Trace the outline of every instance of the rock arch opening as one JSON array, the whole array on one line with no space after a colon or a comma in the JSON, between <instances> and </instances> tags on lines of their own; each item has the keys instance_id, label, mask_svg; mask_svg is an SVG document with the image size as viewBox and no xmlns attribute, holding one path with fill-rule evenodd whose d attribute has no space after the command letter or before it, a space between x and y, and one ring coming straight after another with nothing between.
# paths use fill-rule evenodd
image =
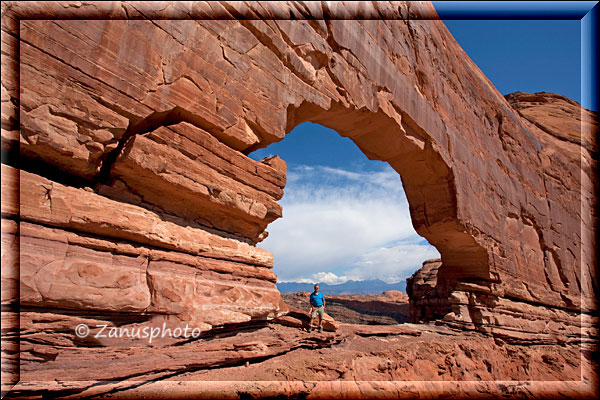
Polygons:
<instances>
[{"instance_id":1,"label":"rock arch opening","mask_svg":"<svg viewBox=\"0 0 600 400\"><path fill-rule=\"evenodd\" d=\"M419 268L426 259L439 258L439 253L414 231L409 215L408 206L399 175L387 163L368 159L352 141L319 124L305 122L296 126L283 140L251 154L256 160L276 154L287 162L287 183L280 203L284 210L284 217L273 222L268 226L269 235L259 246L274 254L274 271L281 282L291 282L281 287L283 292L297 287L308 288L309 284L297 285L310 280L331 285L342 284L348 281L372 281L354 289L358 291L373 290L378 294L384 290L397 289L406 290L402 282Z\"/></svg>"},{"instance_id":2,"label":"rock arch opening","mask_svg":"<svg viewBox=\"0 0 600 400\"><path fill-rule=\"evenodd\" d=\"M488 253L477 241L478 232L460 223L457 206L457 193L452 161L444 159L428 133L423 130L384 96L379 96L380 108L375 112L364 109L352 109L340 103L332 103L327 110L306 101L297 106L289 105L287 115L286 133L290 132L297 126L305 122L317 123L333 130L355 143L368 159L383 161L400 175L409 206L410 215L415 231L439 251L442 264L437 272L437 282L433 296L443 300L446 305L436 312L428 311L428 318L440 318L450 310L449 296L460 282L477 282L489 286L493 280L490 274Z\"/></svg>"}]
</instances>

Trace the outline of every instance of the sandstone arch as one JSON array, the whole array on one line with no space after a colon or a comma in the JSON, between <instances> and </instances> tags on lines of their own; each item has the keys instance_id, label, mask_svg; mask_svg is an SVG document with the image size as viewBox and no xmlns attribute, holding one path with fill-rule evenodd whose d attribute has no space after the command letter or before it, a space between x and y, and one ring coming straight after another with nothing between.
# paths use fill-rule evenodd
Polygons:
<instances>
[{"instance_id":1,"label":"sandstone arch","mask_svg":"<svg viewBox=\"0 0 600 400\"><path fill-rule=\"evenodd\" d=\"M594 183L595 154L594 125L583 123L583 137L574 129L549 129L522 110L517 113L461 50L428 3L372 2L344 9L339 3L262 3L224 2L147 4L142 11L138 3L42 4L13 2L3 6L3 30L7 32L6 62L14 73L3 76L2 149L21 155L21 166L2 159L3 252L14 271L20 259L20 274L3 275L3 304L29 306L20 315L33 325L35 311L52 306L49 317L73 320L67 310L119 317L123 309L144 319L176 317L201 324L204 329L270 318L279 312L271 255L254 247L268 223L278 215L278 201L285 183L285 166L277 159L254 163L243 154L281 139L296 124L311 119L352 138L369 157L385 160L402 175L415 228L442 252L441 289L415 301L452 327L480 330L516 343L581 341L582 316L595 310ZM179 120L127 137L129 127L176 109ZM26 161L34 159L79 180L77 185L28 171ZM105 160L122 143L123 151L116 154L107 184L97 182ZM96 259L92 267L81 260ZM512 105L531 101L523 97Z\"/></svg>"},{"instance_id":2,"label":"sandstone arch","mask_svg":"<svg viewBox=\"0 0 600 400\"><path fill-rule=\"evenodd\" d=\"M400 113L382 95L380 99L382 107L377 112L348 108L336 102L327 110L321 109L309 103L303 103L298 107L288 107L286 131L290 131L298 124L307 121L318 123L334 130L344 137L350 138L369 159L385 161L400 174L408 201L413 225L416 231L440 251L445 269L444 273L447 278L460 278L490 280L488 256L485 251L461 225L457 218L456 197L452 170L432 146L430 136L426 133L419 134L404 121Z\"/></svg>"},{"instance_id":3,"label":"sandstone arch","mask_svg":"<svg viewBox=\"0 0 600 400\"><path fill-rule=\"evenodd\" d=\"M301 21L224 20L220 22L163 20L157 22L105 20L93 24L77 21L21 21L21 155L43 160L74 176L95 182L108 152L112 151L128 129L155 115L175 113L233 150L247 152L281 139L287 129L304 120L320 122L353 139L369 157L385 160L403 176L415 228L441 251L445 271L456 279L480 281L475 287L489 295L577 310L582 278L576 266L579 261L580 217L562 202L550 200L554 179L541 168L531 169L531 165L541 165L555 153L545 138L533 133L536 128L521 120L455 43L441 22L433 20L408 20L325 20ZM251 243L259 239L259 231L219 223L195 210L162 204L151 177L163 167L146 163L144 180L133 178L134 170L121 163L119 179L156 207L166 207L175 217L195 218L222 233L228 231ZM209 202L219 209L219 221L226 221L228 203L238 209L234 214L263 229L270 219L259 222L264 215L277 216L276 206L265 197L259 210L247 210L250 203L234 205L222 191L209 189ZM119 161L136 154L136 143L147 147L139 155L152 151L144 141L151 136L160 144L161 132L131 136ZM398 15L429 17L435 12L428 5L402 4ZM226 3L222 12L233 17L261 12ZM396 12L379 5L364 10L379 16ZM554 233L553 220L572 231L572 236ZM555 193L577 200L578 192L561 189ZM86 59L68 49L75 45L87 50ZM131 43L144 47L144 53L127 53ZM327 16L338 11L327 9L308 11ZM113 188L113 197L125 202L126 195ZM35 71L41 61L49 71L42 75ZM443 291L446 298L459 287L453 284ZM579 177L571 173L572 187L579 186ZM200 133L187 135L187 140L199 141ZM41 88L59 87L52 95ZM5 136L5 146L10 146L12 138ZM253 198L253 188L243 196ZM280 191L271 189L275 200ZM590 274L589 263L582 273ZM132 76L129 82L120 76Z\"/></svg>"}]
</instances>

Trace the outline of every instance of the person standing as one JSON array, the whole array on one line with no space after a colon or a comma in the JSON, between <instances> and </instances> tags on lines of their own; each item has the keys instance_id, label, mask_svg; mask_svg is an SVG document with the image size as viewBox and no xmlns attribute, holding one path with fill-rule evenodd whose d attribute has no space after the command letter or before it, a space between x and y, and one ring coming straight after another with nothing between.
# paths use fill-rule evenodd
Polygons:
<instances>
[{"instance_id":1,"label":"person standing","mask_svg":"<svg viewBox=\"0 0 600 400\"><path fill-rule=\"evenodd\" d=\"M314 292L310 295L311 315L308 331L311 332L313 328L313 321L318 313L318 328L319 332L322 332L322 322L324 314L325 299L322 293L319 293L319 288L318 284L314 284Z\"/></svg>"}]
</instances>

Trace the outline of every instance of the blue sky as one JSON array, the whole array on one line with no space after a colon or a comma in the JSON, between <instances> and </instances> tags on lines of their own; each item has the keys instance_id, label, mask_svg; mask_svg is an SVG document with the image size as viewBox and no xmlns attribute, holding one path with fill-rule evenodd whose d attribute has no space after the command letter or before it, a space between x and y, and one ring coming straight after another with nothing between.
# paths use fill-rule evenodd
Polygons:
<instances>
[{"instance_id":1,"label":"blue sky","mask_svg":"<svg viewBox=\"0 0 600 400\"><path fill-rule=\"evenodd\" d=\"M463 49L503 95L517 91L532 92L544 91L562 94L578 102L581 100L580 87L580 21L568 20L533 21L529 20L452 20L444 22Z\"/></svg>"},{"instance_id":2,"label":"blue sky","mask_svg":"<svg viewBox=\"0 0 600 400\"><path fill-rule=\"evenodd\" d=\"M439 257L439 253L422 238L415 233L410 220L408 206L399 175L383 162L369 161L349 139L340 137L336 132L316 124L306 123L299 126L283 141L273 146L272 152L288 159L288 178L284 197L280 202L283 207L283 217L268 226L269 237L258 245L274 253L275 259L274 270L280 281L318 281L332 284L341 283L348 279L359 280L378 278L390 282L400 281L414 272L424 260ZM333 158L314 150L316 143L330 143L329 151ZM271 147L264 153L271 154Z\"/></svg>"},{"instance_id":3,"label":"blue sky","mask_svg":"<svg viewBox=\"0 0 600 400\"><path fill-rule=\"evenodd\" d=\"M251 157L257 160L276 154L288 162L288 181L282 201L283 217L268 226L269 237L258 245L274 253L275 259L274 271L280 281L301 281L339 283L349 279L358 280L379 278L389 282L397 282L411 275L427 259L439 257L439 253L413 230L406 200L399 175L383 162L369 161L351 141L320 125L305 123L296 127L284 140L252 153ZM558 20L495 20L447 20L446 24L461 46L502 94L518 91L531 92L541 91L556 92L580 102L580 21Z\"/></svg>"}]
</instances>

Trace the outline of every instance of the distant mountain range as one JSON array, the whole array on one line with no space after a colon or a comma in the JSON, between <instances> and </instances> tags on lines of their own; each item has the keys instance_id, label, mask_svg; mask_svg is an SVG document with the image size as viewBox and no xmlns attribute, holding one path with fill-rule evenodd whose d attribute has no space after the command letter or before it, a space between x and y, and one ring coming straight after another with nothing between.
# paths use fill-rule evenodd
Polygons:
<instances>
[{"instance_id":1,"label":"distant mountain range","mask_svg":"<svg viewBox=\"0 0 600 400\"><path fill-rule=\"evenodd\" d=\"M404 280L398 283L390 284L378 279L371 280L357 281L349 280L344 283L332 285L324 283L319 283L320 290L324 295L331 294L380 294L385 291L392 290L398 290L406 293L406 281ZM278 289L281 293L307 292L313 292L314 284L312 283L290 282L281 282L276 284Z\"/></svg>"}]
</instances>

